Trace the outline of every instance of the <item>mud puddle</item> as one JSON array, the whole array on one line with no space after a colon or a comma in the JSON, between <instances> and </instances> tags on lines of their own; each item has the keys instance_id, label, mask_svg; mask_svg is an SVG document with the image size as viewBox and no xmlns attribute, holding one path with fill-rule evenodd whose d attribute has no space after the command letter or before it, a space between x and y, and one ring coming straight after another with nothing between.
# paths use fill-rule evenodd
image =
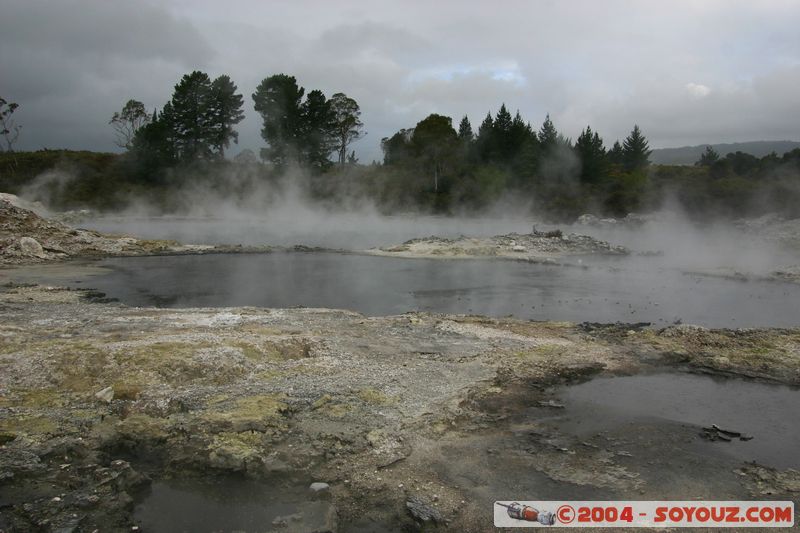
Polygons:
<instances>
[{"instance_id":1,"label":"mud puddle","mask_svg":"<svg viewBox=\"0 0 800 533\"><path fill-rule=\"evenodd\" d=\"M634 446L643 440L635 438L639 432L653 435L653 428L677 437L677 445L692 454L708 455L739 461L752 461L779 469L800 467L800 391L786 387L734 379L715 378L697 375L667 372L623 377L602 377L563 389L555 396L566 408L554 410L547 423L557 425L559 431L582 438L587 438L598 434L627 439ZM734 437L729 442L722 440L710 441L702 436L703 428L713 425L740 433L751 440L744 440Z\"/></svg>"},{"instance_id":2,"label":"mud puddle","mask_svg":"<svg viewBox=\"0 0 800 533\"><path fill-rule=\"evenodd\" d=\"M141 497L134 510L134 519L142 530L155 533L240 531L245 532L288 531L301 532L323 530L328 530L335 526L336 517L335 508L323 497L316 497L306 484L295 484L291 485L261 482L233 476L223 478L199 479L191 478L155 481Z\"/></svg>"}]
</instances>

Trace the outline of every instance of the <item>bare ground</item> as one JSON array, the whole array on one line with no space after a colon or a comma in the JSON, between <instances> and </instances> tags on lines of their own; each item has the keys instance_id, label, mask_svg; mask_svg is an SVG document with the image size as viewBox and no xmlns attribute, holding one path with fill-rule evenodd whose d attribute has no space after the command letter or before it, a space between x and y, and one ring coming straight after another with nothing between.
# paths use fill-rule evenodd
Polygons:
<instances>
[{"instance_id":1,"label":"bare ground","mask_svg":"<svg viewBox=\"0 0 800 533\"><path fill-rule=\"evenodd\" d=\"M556 262L561 259L573 256L594 255L626 255L630 252L624 247L616 246L589 236L576 234L564 234L560 231L541 232L534 229L530 234L510 234L485 238L463 237L451 239L434 236L411 240L399 245L369 250L369 254L398 257L427 258L448 258L452 259L465 258L493 258L519 260L533 262Z\"/></svg>"},{"instance_id":2,"label":"bare ground","mask_svg":"<svg viewBox=\"0 0 800 533\"><path fill-rule=\"evenodd\" d=\"M7 286L0 298L0 530L131 531L133 498L150 476L240 472L258 479L294 478L329 482L340 531L358 526L366 513L391 530L417 530L424 526L410 514L407 502L432 510L439 521L423 525L454 531L493 531L491 501L508 498L683 499L688 495L711 499L780 498L799 500L800 473L711 461L680 452L685 441L699 438L696 428L650 428L618 436L599 435L582 442L543 426L531 408L548 410L551 387L604 374L632 374L663 365L800 386L800 329L710 330L685 325L656 330L623 325L590 325L421 314L368 318L353 312L327 309L148 309L90 302L85 292L35 286Z\"/></svg>"}]
</instances>

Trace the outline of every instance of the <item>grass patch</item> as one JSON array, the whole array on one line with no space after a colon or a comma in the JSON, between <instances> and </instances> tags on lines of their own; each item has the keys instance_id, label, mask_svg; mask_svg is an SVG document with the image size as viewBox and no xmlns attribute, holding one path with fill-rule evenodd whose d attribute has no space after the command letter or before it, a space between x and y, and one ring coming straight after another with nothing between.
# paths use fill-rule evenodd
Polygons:
<instances>
[{"instance_id":1,"label":"grass patch","mask_svg":"<svg viewBox=\"0 0 800 533\"><path fill-rule=\"evenodd\" d=\"M386 405L394 403L394 399L388 396L382 392L373 388L366 388L359 390L355 395L364 402L373 405Z\"/></svg>"}]
</instances>

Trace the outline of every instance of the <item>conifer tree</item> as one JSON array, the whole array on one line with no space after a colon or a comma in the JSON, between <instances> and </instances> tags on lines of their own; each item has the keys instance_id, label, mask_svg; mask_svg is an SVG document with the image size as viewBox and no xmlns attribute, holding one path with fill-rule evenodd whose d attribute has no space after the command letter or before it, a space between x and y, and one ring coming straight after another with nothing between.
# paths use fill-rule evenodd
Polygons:
<instances>
[{"instance_id":1,"label":"conifer tree","mask_svg":"<svg viewBox=\"0 0 800 533\"><path fill-rule=\"evenodd\" d=\"M649 164L649 157L652 152L649 147L648 142L637 125L635 125L631 133L623 142L622 151L622 161L626 170L631 171L645 169Z\"/></svg>"},{"instance_id":2,"label":"conifer tree","mask_svg":"<svg viewBox=\"0 0 800 533\"><path fill-rule=\"evenodd\" d=\"M297 151L301 125L301 103L305 90L297 84L295 77L284 74L279 74L263 79L252 96L255 109L262 117L262 127L261 134L268 146L261 150L261 157L279 166L284 166L297 157Z\"/></svg>"},{"instance_id":3,"label":"conifer tree","mask_svg":"<svg viewBox=\"0 0 800 533\"><path fill-rule=\"evenodd\" d=\"M244 119L243 106L243 96L237 93L237 87L228 75L221 75L212 82L210 94L211 117L213 133L213 145L219 157L224 157L224 152L231 142L238 143L238 132L232 128Z\"/></svg>"},{"instance_id":4,"label":"conifer tree","mask_svg":"<svg viewBox=\"0 0 800 533\"><path fill-rule=\"evenodd\" d=\"M539 131L538 136L539 143L541 148L545 153L551 151L557 144L559 140L559 135L548 113Z\"/></svg>"}]
</instances>

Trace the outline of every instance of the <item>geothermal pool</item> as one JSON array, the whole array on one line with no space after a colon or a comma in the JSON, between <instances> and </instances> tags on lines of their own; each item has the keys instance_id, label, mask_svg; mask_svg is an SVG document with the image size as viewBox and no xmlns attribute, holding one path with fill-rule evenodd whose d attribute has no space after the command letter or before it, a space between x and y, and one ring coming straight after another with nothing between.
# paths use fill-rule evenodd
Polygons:
<instances>
[{"instance_id":1,"label":"geothermal pool","mask_svg":"<svg viewBox=\"0 0 800 533\"><path fill-rule=\"evenodd\" d=\"M682 273L678 270L659 266L659 258L639 257L594 260L581 266L552 266L500 260L455 260L391 258L327 252L278 252L264 254L230 254L120 258L108 259L93 263L101 274L67 280L74 287L92 287L130 306L189 307L261 306L266 307L320 307L349 309L369 315L389 315L412 311L518 317L523 319L604 322L649 322L658 327L678 321L712 327L784 327L800 325L797 304L800 300L800 285L773 281L742 281Z\"/></svg>"}]
</instances>

